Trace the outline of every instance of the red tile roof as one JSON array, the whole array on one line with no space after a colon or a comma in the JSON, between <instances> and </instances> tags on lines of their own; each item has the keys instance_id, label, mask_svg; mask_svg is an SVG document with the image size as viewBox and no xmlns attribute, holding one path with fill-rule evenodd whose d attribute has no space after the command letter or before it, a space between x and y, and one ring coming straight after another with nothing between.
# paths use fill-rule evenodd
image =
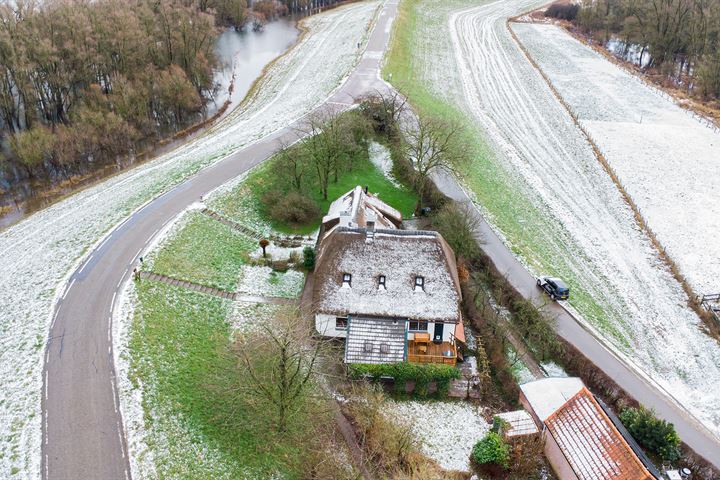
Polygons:
<instances>
[{"instance_id":1,"label":"red tile roof","mask_svg":"<svg viewBox=\"0 0 720 480\"><path fill-rule=\"evenodd\" d=\"M544 423L580 480L652 480L653 478L637 457L607 416L588 389L584 387L544 421Z\"/></svg>"}]
</instances>

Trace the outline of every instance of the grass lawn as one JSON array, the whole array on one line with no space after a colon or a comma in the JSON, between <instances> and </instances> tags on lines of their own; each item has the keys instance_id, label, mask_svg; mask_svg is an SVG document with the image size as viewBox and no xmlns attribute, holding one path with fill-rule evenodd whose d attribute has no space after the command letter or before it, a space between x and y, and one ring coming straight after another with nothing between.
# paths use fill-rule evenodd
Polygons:
<instances>
[{"instance_id":1,"label":"grass lawn","mask_svg":"<svg viewBox=\"0 0 720 480\"><path fill-rule=\"evenodd\" d=\"M231 309L230 301L147 280L137 284L138 304L130 335L131 381L143 386L143 406L159 478L206 479L242 479L269 478L276 472L293 479L294 466L301 460L292 444L292 434L282 437L271 434L267 426L270 419L268 409L262 406L246 407L237 392L239 377L237 359L229 354L230 326L227 319Z\"/></svg>"},{"instance_id":2,"label":"grass lawn","mask_svg":"<svg viewBox=\"0 0 720 480\"><path fill-rule=\"evenodd\" d=\"M304 225L291 225L273 220L262 212L261 199L264 193L273 188L275 180L273 170L278 160L273 159L254 169L246 180L229 192L211 203L211 207L234 220L248 225L255 230L266 234L271 229L287 234L307 235L318 229L323 215L327 212L330 203L356 186L368 186L371 193L378 195L384 201L398 210L407 218L413 214L417 198L410 188L396 186L385 176L381 170L370 161L367 154L354 162L352 171L347 171L340 175L337 183L330 183L328 190L328 200L323 200L319 188L310 189L309 195L318 204L321 214L311 222Z\"/></svg>"},{"instance_id":3,"label":"grass lawn","mask_svg":"<svg viewBox=\"0 0 720 480\"><path fill-rule=\"evenodd\" d=\"M157 273L227 291L234 291L237 285L239 272L244 262L245 255L256 248L255 241L227 226L196 211L192 211L187 214L187 219L177 232L167 240L158 253L151 258L152 264L151 269Z\"/></svg>"},{"instance_id":4,"label":"grass lawn","mask_svg":"<svg viewBox=\"0 0 720 480\"><path fill-rule=\"evenodd\" d=\"M623 315L602 298L608 293L603 291L601 283L575 248L572 239L562 227L547 217L523 188L519 188L521 181L501 163L484 139L485 134L477 124L477 120L461 108L462 87L453 57L453 51L447 24L448 15L451 11L478 4L468 0L402 0L395 23L383 76L408 97L411 103L420 115L457 119L469 129L462 141L465 148L472 152L472 162L463 173L463 182L473 194L491 223L501 231L513 252L534 271L562 277L573 286L571 303L590 322L629 348L629 343L617 325L623 325ZM434 89L433 84L443 83L444 89Z\"/></svg>"}]
</instances>

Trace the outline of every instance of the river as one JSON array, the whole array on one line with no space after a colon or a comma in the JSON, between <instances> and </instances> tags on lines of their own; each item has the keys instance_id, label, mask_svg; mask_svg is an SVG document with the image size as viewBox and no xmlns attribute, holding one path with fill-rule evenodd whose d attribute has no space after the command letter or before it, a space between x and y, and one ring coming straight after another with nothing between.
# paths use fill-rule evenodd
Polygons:
<instances>
[{"instance_id":1,"label":"river","mask_svg":"<svg viewBox=\"0 0 720 480\"><path fill-rule=\"evenodd\" d=\"M266 66L290 48L297 40L300 33L293 19L281 19L269 23L260 31L237 31L231 28L225 31L218 37L215 52L219 61L219 66L215 73L215 80L218 86L214 99L210 100L207 106L207 118L213 116L229 100L225 114L240 105L254 83L262 74ZM128 161L103 167L81 181L67 182L50 188L41 195L20 199L16 204L11 199L9 205L0 203L0 231L20 221L28 215L45 207L72 193L141 163ZM176 147L179 143L187 141L187 137L166 144L155 149L151 154L143 156L142 161L147 161L164 152ZM228 90L232 84L232 93Z\"/></svg>"}]
</instances>

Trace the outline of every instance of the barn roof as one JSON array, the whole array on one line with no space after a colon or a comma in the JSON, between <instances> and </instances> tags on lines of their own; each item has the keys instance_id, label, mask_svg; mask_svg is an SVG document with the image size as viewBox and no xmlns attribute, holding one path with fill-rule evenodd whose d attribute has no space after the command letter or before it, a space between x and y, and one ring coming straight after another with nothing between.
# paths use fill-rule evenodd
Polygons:
<instances>
[{"instance_id":1,"label":"barn roof","mask_svg":"<svg viewBox=\"0 0 720 480\"><path fill-rule=\"evenodd\" d=\"M652 476L644 466L590 392L582 383L581 379L573 378L558 379L554 378L535 381L521 386L526 398L538 417L542 420L575 473L580 480L653 480ZM559 400L568 397L565 401Z\"/></svg>"},{"instance_id":2,"label":"barn roof","mask_svg":"<svg viewBox=\"0 0 720 480\"><path fill-rule=\"evenodd\" d=\"M315 275L314 302L317 312L341 316L364 316L398 318L427 321L459 322L461 296L454 255L448 245L437 232L394 230L369 230L336 226L327 233L320 242ZM415 289L415 276L421 276L424 280L424 289ZM352 278L350 287L343 287L343 273L351 274ZM386 277L386 289L378 288L378 279L381 274Z\"/></svg>"}]
</instances>

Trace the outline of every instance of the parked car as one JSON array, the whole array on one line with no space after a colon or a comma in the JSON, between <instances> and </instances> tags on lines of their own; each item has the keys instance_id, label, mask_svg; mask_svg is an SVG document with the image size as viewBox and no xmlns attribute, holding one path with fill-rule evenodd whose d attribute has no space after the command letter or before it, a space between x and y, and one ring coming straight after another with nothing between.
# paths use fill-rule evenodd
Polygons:
<instances>
[{"instance_id":1,"label":"parked car","mask_svg":"<svg viewBox=\"0 0 720 480\"><path fill-rule=\"evenodd\" d=\"M549 277L541 277L537 279L537 285L544 290L549 295L552 300L567 300L569 297L570 289L561 279Z\"/></svg>"}]
</instances>

